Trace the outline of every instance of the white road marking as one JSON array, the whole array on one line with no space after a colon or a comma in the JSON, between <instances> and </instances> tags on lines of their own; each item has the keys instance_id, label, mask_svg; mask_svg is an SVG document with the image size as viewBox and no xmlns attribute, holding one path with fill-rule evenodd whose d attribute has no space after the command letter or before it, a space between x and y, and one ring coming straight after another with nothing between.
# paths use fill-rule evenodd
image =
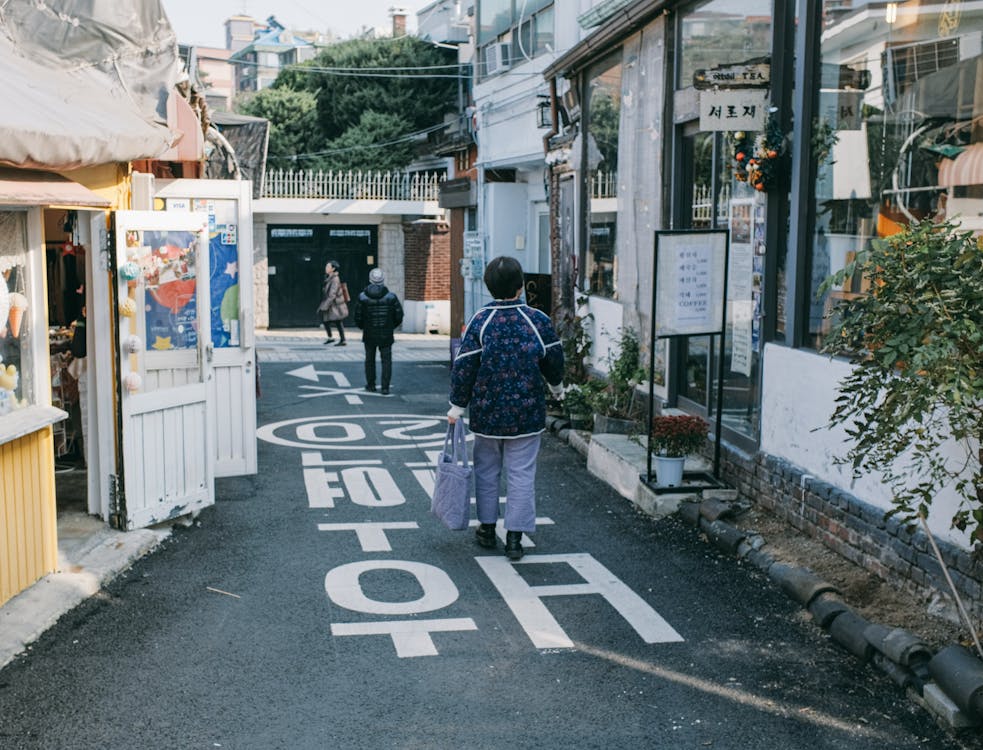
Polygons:
<instances>
[{"instance_id":1,"label":"white road marking","mask_svg":"<svg viewBox=\"0 0 983 750\"><path fill-rule=\"evenodd\" d=\"M405 498L388 469L381 467L356 467L342 470L341 477L347 491L352 502L358 505L370 507L388 507L405 504Z\"/></svg>"},{"instance_id":2,"label":"white road marking","mask_svg":"<svg viewBox=\"0 0 983 750\"><path fill-rule=\"evenodd\" d=\"M547 596L593 595L600 594L624 617L646 643L680 642L684 640L654 609L588 553L530 556L514 563L502 557L475 557L478 563L494 584L536 648L574 648L574 644L540 599ZM566 564L573 568L586 582L566 585L529 585L513 566L520 564Z\"/></svg>"},{"instance_id":3,"label":"white road marking","mask_svg":"<svg viewBox=\"0 0 983 750\"><path fill-rule=\"evenodd\" d=\"M363 552L390 552L392 549L385 530L402 529L415 529L420 528L416 522L383 522L377 523L364 522L360 523L321 523L317 525L319 531L354 531Z\"/></svg>"},{"instance_id":4,"label":"white road marking","mask_svg":"<svg viewBox=\"0 0 983 750\"><path fill-rule=\"evenodd\" d=\"M445 619L403 621L351 623L331 623L331 635L340 636L365 635L388 635L392 638L398 658L407 658L440 655L429 633L438 632L473 631L478 629L472 618L449 618Z\"/></svg>"},{"instance_id":5,"label":"white road marking","mask_svg":"<svg viewBox=\"0 0 983 750\"><path fill-rule=\"evenodd\" d=\"M413 615L442 609L452 604L458 599L459 591L446 572L432 565L413 561L391 560L366 560L341 565L329 571L325 577L325 589L329 597L336 605L358 612L383 615ZM422 595L414 601L388 602L369 599L361 587L360 576L367 571L396 570L408 572L415 577L422 591Z\"/></svg>"},{"instance_id":6,"label":"white road marking","mask_svg":"<svg viewBox=\"0 0 983 750\"><path fill-rule=\"evenodd\" d=\"M350 382L344 374L338 371L326 371L316 370L312 363L303 367L287 372L286 374L306 380L314 382L319 382L319 375L324 375L333 378L338 386L345 387L350 386Z\"/></svg>"},{"instance_id":7,"label":"white road marking","mask_svg":"<svg viewBox=\"0 0 983 750\"><path fill-rule=\"evenodd\" d=\"M310 508L335 508L335 499L344 498L344 489L330 486L339 482L339 476L337 472L330 472L320 468L304 468L303 473L306 493L308 498L308 504Z\"/></svg>"}]
</instances>

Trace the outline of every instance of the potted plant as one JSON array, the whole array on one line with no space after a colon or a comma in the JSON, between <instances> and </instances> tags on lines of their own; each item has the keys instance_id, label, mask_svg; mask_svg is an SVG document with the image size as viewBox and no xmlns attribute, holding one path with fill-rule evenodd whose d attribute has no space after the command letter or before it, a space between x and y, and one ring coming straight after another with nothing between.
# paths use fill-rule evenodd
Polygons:
<instances>
[{"instance_id":1,"label":"potted plant","mask_svg":"<svg viewBox=\"0 0 983 750\"><path fill-rule=\"evenodd\" d=\"M592 402L593 394L598 388L597 381L588 381L581 384L572 384L567 386L564 392L563 403L570 421L572 429L583 430L589 430L592 423Z\"/></svg>"},{"instance_id":2,"label":"potted plant","mask_svg":"<svg viewBox=\"0 0 983 750\"><path fill-rule=\"evenodd\" d=\"M592 314L588 313L581 315L571 312L558 323L557 330L561 340L564 356L564 394L562 400L562 407L574 430L590 430L593 409L591 403L592 394L597 390L597 386L590 378L587 363L592 346L592 342L585 324L593 318ZM582 297L577 299L578 309L583 309L587 299Z\"/></svg>"},{"instance_id":3,"label":"potted plant","mask_svg":"<svg viewBox=\"0 0 983 750\"><path fill-rule=\"evenodd\" d=\"M591 401L594 413L594 431L621 434L630 434L638 428L634 412L636 385L644 379L646 373L640 364L640 349L637 336L632 329L621 329L614 343L613 353L607 357L608 373L603 385L592 396Z\"/></svg>"},{"instance_id":4,"label":"potted plant","mask_svg":"<svg viewBox=\"0 0 983 750\"><path fill-rule=\"evenodd\" d=\"M653 418L650 430L651 444L654 450L653 459L658 484L665 487L678 486L682 484L685 460L687 455L697 452L704 444L708 435L708 423L698 416L678 414L680 415L660 415Z\"/></svg>"}]
</instances>

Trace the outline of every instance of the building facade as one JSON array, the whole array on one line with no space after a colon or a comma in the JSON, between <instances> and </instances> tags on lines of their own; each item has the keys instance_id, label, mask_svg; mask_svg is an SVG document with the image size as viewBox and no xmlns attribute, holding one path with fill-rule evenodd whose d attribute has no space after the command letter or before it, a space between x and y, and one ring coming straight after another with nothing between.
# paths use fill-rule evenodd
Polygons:
<instances>
[{"instance_id":1,"label":"building facade","mask_svg":"<svg viewBox=\"0 0 983 750\"><path fill-rule=\"evenodd\" d=\"M602 370L609 334L622 327L635 329L654 351L654 391L660 403L721 422L725 478L745 496L756 499L841 554L886 579L931 596L947 587L922 531L914 532L883 516L892 506L890 489L879 476L853 477L850 468L836 461L850 441L844 429L828 427L840 383L850 371L849 363L820 353L834 303L869 291L861 277L820 293L820 284L870 244L921 218L956 217L966 229L983 230L983 171L975 154L982 153L983 9L974 3L717 0L685 2L609 0L579 18L591 32L544 70L555 114L546 152L554 274L558 275L555 314L574 310L580 296L592 317L595 364ZM656 232L719 230L729 231L725 336L698 335L649 338L668 324L654 314ZM983 568L972 558L969 537L948 525L958 501L953 492L941 488L928 525L939 540L957 588L978 612L983 604ZM701 271L673 276L697 297Z\"/></svg>"}]
</instances>

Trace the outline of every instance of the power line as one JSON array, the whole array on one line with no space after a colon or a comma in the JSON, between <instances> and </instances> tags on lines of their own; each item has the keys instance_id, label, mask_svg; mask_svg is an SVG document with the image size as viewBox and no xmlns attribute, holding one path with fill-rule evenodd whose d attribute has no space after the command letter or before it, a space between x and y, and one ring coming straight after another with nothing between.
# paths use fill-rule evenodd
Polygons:
<instances>
[{"instance_id":1,"label":"power line","mask_svg":"<svg viewBox=\"0 0 983 750\"><path fill-rule=\"evenodd\" d=\"M236 61L214 57L200 56L198 60L207 60L248 67L269 67L278 73L285 70L347 77L426 79L441 78L458 79L468 64L456 64L432 66L418 66L365 68L327 67L310 66L302 63L291 64L278 68L274 68L251 61ZM540 73L507 72L499 74L495 77L541 77ZM426 71L455 70L459 73L376 72L379 71Z\"/></svg>"},{"instance_id":2,"label":"power line","mask_svg":"<svg viewBox=\"0 0 983 750\"><path fill-rule=\"evenodd\" d=\"M422 130L406 134L390 141L331 149L315 152L269 157L273 159L289 160L293 161L301 159L332 155L367 149L372 149L395 145L413 140L417 137L447 128L446 122Z\"/></svg>"}]
</instances>

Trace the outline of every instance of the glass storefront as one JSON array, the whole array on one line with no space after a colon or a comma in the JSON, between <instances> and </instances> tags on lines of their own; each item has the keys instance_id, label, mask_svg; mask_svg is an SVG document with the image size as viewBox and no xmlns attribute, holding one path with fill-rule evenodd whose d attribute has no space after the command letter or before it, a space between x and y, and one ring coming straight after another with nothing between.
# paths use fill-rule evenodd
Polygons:
<instances>
[{"instance_id":1,"label":"glass storefront","mask_svg":"<svg viewBox=\"0 0 983 750\"><path fill-rule=\"evenodd\" d=\"M770 150L763 138L766 119L766 88L769 82L772 29L770 0L711 0L679 15L679 47L675 77L677 93L691 95L700 113L699 119L677 121L673 200L674 227L681 229L729 228L731 232L727 326L725 341L722 421L727 428L754 441L758 437L760 400L757 393L763 337L766 192L772 187L760 174L760 152ZM675 353L677 394L691 407L711 417L717 409L719 344L712 337L690 337L677 343ZM727 121L754 111L754 127ZM731 75L747 77L747 86L728 85Z\"/></svg>"},{"instance_id":2,"label":"glass storefront","mask_svg":"<svg viewBox=\"0 0 983 750\"><path fill-rule=\"evenodd\" d=\"M29 404L35 391L32 382L34 371L31 359L32 339L38 332L31 330L28 308L34 304L43 304L43 301L31 299L31 281L29 275L27 231L27 214L22 211L0 211L0 418Z\"/></svg>"},{"instance_id":3,"label":"glass storefront","mask_svg":"<svg viewBox=\"0 0 983 750\"><path fill-rule=\"evenodd\" d=\"M816 162L815 215L808 265L810 301L803 325L807 346L821 347L829 329L828 314L836 302L867 293L866 279L855 278L821 296L816 293L824 279L847 264L876 237L888 237L915 220L955 218L967 229L983 231L983 8L977 3L954 1L928 4L917 0L882 3L828 0L823 5L816 110L811 127L811 156Z\"/></svg>"}]
</instances>

